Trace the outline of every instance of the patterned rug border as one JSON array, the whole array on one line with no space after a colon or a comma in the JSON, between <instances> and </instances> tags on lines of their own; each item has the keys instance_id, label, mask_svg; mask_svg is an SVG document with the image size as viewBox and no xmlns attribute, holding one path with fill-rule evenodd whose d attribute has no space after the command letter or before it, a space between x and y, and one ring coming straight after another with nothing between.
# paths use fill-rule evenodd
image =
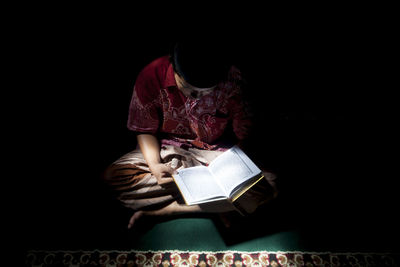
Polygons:
<instances>
[{"instance_id":1,"label":"patterned rug border","mask_svg":"<svg viewBox=\"0 0 400 267\"><path fill-rule=\"evenodd\" d=\"M257 253L280 254L320 254L343 255L355 255L353 254L362 255L400 255L400 252L343 252L321 251L283 251L279 250L275 251L271 250L258 250L254 251L234 250L207 250L203 251L199 250L103 250L99 249L89 250L40 250L32 249L27 251L27 253L90 253L94 252L103 253L189 253L206 254L213 253L217 254L224 253L235 253L239 254L244 253L250 253L254 254Z\"/></svg>"},{"instance_id":2,"label":"patterned rug border","mask_svg":"<svg viewBox=\"0 0 400 267\"><path fill-rule=\"evenodd\" d=\"M64 266L138 266L142 267L149 266L197 266L201 267L212 266L257 266L261 267L278 266L380 266L400 266L400 253L380 252L332 252L286 251L237 251L233 250L213 251L167 250L97 250L31 250L27 251L25 262L27 266L39 266L43 267Z\"/></svg>"}]
</instances>

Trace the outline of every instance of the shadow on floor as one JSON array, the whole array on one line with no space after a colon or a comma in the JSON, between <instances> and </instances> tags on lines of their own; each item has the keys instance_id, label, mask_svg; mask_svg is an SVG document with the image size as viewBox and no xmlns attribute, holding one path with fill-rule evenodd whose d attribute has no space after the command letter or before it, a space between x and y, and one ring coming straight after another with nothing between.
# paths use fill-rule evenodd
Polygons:
<instances>
[{"instance_id":1,"label":"shadow on floor","mask_svg":"<svg viewBox=\"0 0 400 267\"><path fill-rule=\"evenodd\" d=\"M247 218L236 217L231 229L225 229L215 217L211 217L226 245L233 245L259 237L289 230L297 231L302 235L301 248L312 250L372 250L379 251L398 250L398 220L395 214L397 195L396 188L393 184L393 173L385 170L382 166L393 164L382 159L382 153L371 145L365 146L365 138L358 139L367 129L361 128L354 130L354 126L347 124L336 127L331 126L319 127L301 126L308 131L300 131L298 123L275 132L271 143L264 145L270 152L263 156L263 160L275 163L282 183L280 198L273 205L261 209L255 214ZM130 140L130 136L109 154L109 150L99 151L99 155L89 160L84 153L77 156L74 151L62 158L53 159L55 166L47 166L46 176L38 179L29 179L27 183L26 217L33 218L23 229L26 248L47 249L130 249L134 233L125 229L132 212L121 207L100 184L97 176L107 165L121 155L121 147ZM142 234L158 225L156 220L141 227ZM43 174L40 163L38 168L33 177ZM60 161L67 167L60 170ZM352 133L341 131L353 128ZM103 159L104 153L109 156Z\"/></svg>"}]
</instances>

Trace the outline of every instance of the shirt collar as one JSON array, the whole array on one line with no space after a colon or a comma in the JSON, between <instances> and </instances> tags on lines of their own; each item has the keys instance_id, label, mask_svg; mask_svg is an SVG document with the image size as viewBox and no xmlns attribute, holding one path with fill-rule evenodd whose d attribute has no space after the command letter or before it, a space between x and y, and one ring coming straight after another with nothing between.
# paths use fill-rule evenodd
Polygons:
<instances>
[{"instance_id":1,"label":"shirt collar","mask_svg":"<svg viewBox=\"0 0 400 267\"><path fill-rule=\"evenodd\" d=\"M166 74L166 76L164 82L164 88L170 87L173 86L177 86L176 81L174 75L174 70L172 64L169 64Z\"/></svg>"}]
</instances>

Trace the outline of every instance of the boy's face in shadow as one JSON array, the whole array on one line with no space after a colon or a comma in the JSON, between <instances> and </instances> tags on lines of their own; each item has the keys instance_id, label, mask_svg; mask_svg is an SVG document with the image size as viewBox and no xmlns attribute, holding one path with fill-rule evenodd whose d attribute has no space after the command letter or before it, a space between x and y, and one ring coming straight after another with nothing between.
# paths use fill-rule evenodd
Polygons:
<instances>
[{"instance_id":1,"label":"boy's face in shadow","mask_svg":"<svg viewBox=\"0 0 400 267\"><path fill-rule=\"evenodd\" d=\"M206 88L199 88L191 85L184 80L180 75L175 72L174 74L178 89L187 97L189 97L195 99L199 99L204 96L211 93L214 89L215 89L216 85L212 87Z\"/></svg>"}]
</instances>

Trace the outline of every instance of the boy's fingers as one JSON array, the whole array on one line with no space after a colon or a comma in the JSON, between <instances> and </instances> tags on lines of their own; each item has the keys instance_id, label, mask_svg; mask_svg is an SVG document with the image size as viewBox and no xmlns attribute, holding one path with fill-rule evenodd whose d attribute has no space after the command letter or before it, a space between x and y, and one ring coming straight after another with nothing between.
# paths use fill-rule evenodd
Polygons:
<instances>
[{"instance_id":1,"label":"boy's fingers","mask_svg":"<svg viewBox=\"0 0 400 267\"><path fill-rule=\"evenodd\" d=\"M169 174L173 174L177 171L169 166L165 165L164 164L163 170L164 172Z\"/></svg>"}]
</instances>

